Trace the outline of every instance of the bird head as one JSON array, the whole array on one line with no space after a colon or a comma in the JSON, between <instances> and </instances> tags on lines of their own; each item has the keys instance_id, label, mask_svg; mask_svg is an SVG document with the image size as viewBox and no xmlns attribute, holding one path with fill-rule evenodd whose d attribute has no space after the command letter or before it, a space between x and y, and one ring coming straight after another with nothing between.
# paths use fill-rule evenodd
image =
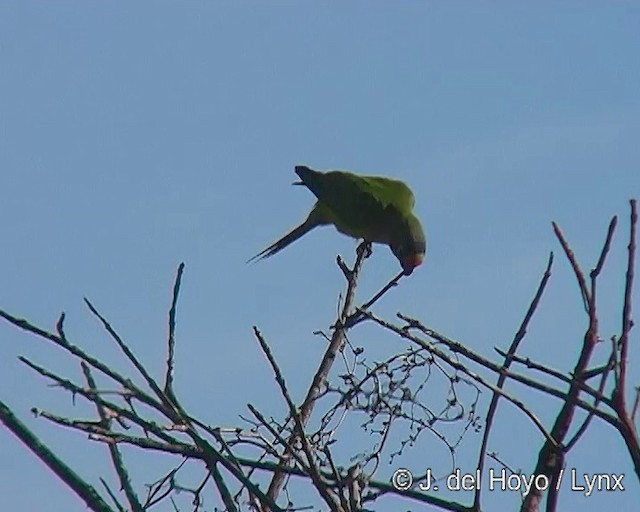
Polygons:
<instances>
[{"instance_id":1,"label":"bird head","mask_svg":"<svg viewBox=\"0 0 640 512\"><path fill-rule=\"evenodd\" d=\"M420 222L414 215L410 215L401 221L393 239L390 245L391 250L401 264L405 275L411 275L414 269L422 263L424 259L426 250L426 239Z\"/></svg>"}]
</instances>

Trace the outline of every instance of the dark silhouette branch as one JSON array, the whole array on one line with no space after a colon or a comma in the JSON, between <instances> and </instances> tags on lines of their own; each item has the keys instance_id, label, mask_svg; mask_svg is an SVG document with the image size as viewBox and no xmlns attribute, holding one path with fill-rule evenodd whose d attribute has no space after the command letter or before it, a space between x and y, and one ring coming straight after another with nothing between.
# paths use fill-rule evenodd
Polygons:
<instances>
[{"instance_id":1,"label":"dark silhouette branch","mask_svg":"<svg viewBox=\"0 0 640 512\"><path fill-rule=\"evenodd\" d=\"M176 316L177 305L182 278L185 264L180 262L174 284L172 297L172 301L169 313L169 331L167 343L167 354L166 369L164 391L167 397L173 400L175 396L173 388L175 353L175 338Z\"/></svg>"},{"instance_id":2,"label":"dark silhouette branch","mask_svg":"<svg viewBox=\"0 0 640 512\"><path fill-rule=\"evenodd\" d=\"M615 408L621 424L620 430L633 462L636 474L640 481L640 443L637 430L633 420L637 406L633 407L631 414L627 411L626 400L626 392L627 370L629 343L629 335L633 326L632 313L632 297L635 263L637 226L638 216L636 199L631 199L630 204L630 228L624 299L622 319L622 330L619 340L619 365L616 374L616 383L612 397L615 404Z\"/></svg>"},{"instance_id":3,"label":"dark silhouette branch","mask_svg":"<svg viewBox=\"0 0 640 512\"><path fill-rule=\"evenodd\" d=\"M79 497L84 501L87 507L96 512L114 512L102 498L97 491L77 474L66 464L62 461L44 444L40 440L25 424L20 421L4 403L0 400L0 421L17 437L43 462Z\"/></svg>"},{"instance_id":4,"label":"dark silhouette branch","mask_svg":"<svg viewBox=\"0 0 640 512\"><path fill-rule=\"evenodd\" d=\"M299 418L302 428L306 426L314 409L314 404L322 389L337 355L344 345L346 328L345 324L353 306L358 275L367 254L366 250L359 247L353 269L345 269L340 256L337 261L347 280L347 289L342 310L337 321L328 347L315 374L299 412ZM277 499L284 482L284 474L276 473L269 484L268 496L273 500ZM282 457L282 464L287 466L290 456L285 452Z\"/></svg>"},{"instance_id":5,"label":"dark silhouette branch","mask_svg":"<svg viewBox=\"0 0 640 512\"><path fill-rule=\"evenodd\" d=\"M89 401L96 410L90 419L69 417L33 408L35 415L56 426L75 431L106 445L123 500L101 479L111 506L40 443L1 401L0 420L12 431L94 510L145 511L182 492L192 498L193 512L201 511L206 493L213 493L227 512L238 512L246 507L259 512L282 512L277 503L280 492L287 492L286 510L305 508L292 500L299 482L318 492L312 498L333 512L361 512L382 496L411 500L443 511L480 512L482 493L476 492L471 507L412 487L404 489L379 479L384 460L396 461L419 442L441 442L450 451L452 468L457 466L457 449L467 432L479 432L486 417L477 466L482 473L489 457L508 469L508 464L486 450L493 425L501 418L496 409L501 397L512 403L530 419L545 439L538 454L536 474L547 476L553 489L568 452L577 445L597 417L614 426L622 436L640 479L640 451L635 423L640 401L640 390L628 397L630 337L632 326L631 303L635 264L637 219L636 204L633 200L621 332L613 338L607 362L589 363L601 339L598 333L597 289L615 234L617 218L612 218L596 264L586 277L557 223L553 228L575 275L588 321L581 351L572 372L562 372L552 366L518 354L550 278L554 254L550 254L545 272L508 349L495 349L502 358L495 361L405 315L397 315L406 324L397 326L373 314L370 310L404 275L398 274L367 301L356 308L355 293L361 269L370 249L366 243L359 246L353 269L340 258L336 260L346 280L346 291L331 333L323 334L328 344L300 407L296 406L282 372L262 333L256 327L253 332L273 373L287 412L282 420L247 405L251 414L241 418L250 428L210 426L187 412L174 393L177 310L184 264L178 266L169 310L166 365L159 380L150 372L102 314L87 300L87 306L135 369L134 379L119 373L67 340L64 313L52 333L0 310L0 316L18 328L51 342L79 361L85 379L82 385L24 358L19 359L65 393ZM181 458L179 462L153 481L141 497L136 492L125 457L129 449ZM359 346L354 327L367 320L401 338L405 348L372 357L368 346ZM527 392L536 390L563 401L551 429L542 423L524 398L505 390L507 379L522 384ZM341 434L356 424L372 438L367 447L348 454ZM521 508L530 512L539 509L543 494L532 487ZM182 469L189 460L201 467L201 477L184 483ZM420 467L412 482L438 482L443 478ZM493 394L487 412L479 411L482 386ZM548 492L547 512L555 511L558 493ZM577 407L587 412L578 425L573 425ZM336 359L345 369L334 376ZM267 491L262 491L257 481L270 483ZM433 393L442 389L442 398Z\"/></svg>"},{"instance_id":6,"label":"dark silhouette branch","mask_svg":"<svg viewBox=\"0 0 640 512\"><path fill-rule=\"evenodd\" d=\"M549 256L546 268L539 285L522 322L505 356L504 362L502 366L504 370L508 369L517 350L527 331L528 326L539 304L547 284L551 276L551 271L553 263L553 251ZM485 423L485 428L481 444L477 467L481 475L483 474L487 445L500 395L500 394L494 391L488 410ZM481 489L479 486L475 492L474 501L474 508L480 511ZM497 380L496 387L502 389L507 378L506 373L501 373Z\"/></svg>"}]
</instances>

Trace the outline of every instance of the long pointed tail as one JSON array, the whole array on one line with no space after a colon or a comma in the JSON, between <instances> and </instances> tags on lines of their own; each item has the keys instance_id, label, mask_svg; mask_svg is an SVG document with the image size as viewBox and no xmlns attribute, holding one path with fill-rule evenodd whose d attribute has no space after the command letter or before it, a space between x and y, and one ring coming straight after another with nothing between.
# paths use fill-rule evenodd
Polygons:
<instances>
[{"instance_id":1,"label":"long pointed tail","mask_svg":"<svg viewBox=\"0 0 640 512\"><path fill-rule=\"evenodd\" d=\"M295 228L290 232L262 251L248 260L247 263L272 256L286 247L307 233L319 224L312 219L308 217L304 222Z\"/></svg>"}]
</instances>

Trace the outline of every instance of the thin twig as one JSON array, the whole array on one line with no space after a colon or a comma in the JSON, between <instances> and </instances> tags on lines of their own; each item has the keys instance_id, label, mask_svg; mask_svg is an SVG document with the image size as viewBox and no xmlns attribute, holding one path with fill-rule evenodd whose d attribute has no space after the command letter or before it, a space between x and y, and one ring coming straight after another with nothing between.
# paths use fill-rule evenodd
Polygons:
<instances>
[{"instance_id":1,"label":"thin twig","mask_svg":"<svg viewBox=\"0 0 640 512\"><path fill-rule=\"evenodd\" d=\"M108 447L113 465L119 480L121 486L133 511L138 512L143 512L143 508L131 484L131 480L117 445L109 443ZM100 418L101 426L108 431L110 430L111 422L105 410L104 405L98 392L95 381L91 373L90 367L85 363L81 361L81 367L89 388L93 393L96 409Z\"/></svg>"},{"instance_id":2,"label":"thin twig","mask_svg":"<svg viewBox=\"0 0 640 512\"><path fill-rule=\"evenodd\" d=\"M290 415L294 422L296 434L297 438L301 444L307 460L306 469L307 469L316 489L332 511L339 509L339 504L337 498L330 490L322 478L318 467L316 463L314 454L308 439L304 431L304 426L301 421L300 416L292 399L288 391L284 378L276 361L266 341L258 329L254 326L254 333L274 373L275 379L288 406Z\"/></svg>"},{"instance_id":3,"label":"thin twig","mask_svg":"<svg viewBox=\"0 0 640 512\"><path fill-rule=\"evenodd\" d=\"M174 404L159 387L155 380L146 369L106 319L93 305L86 297L84 300L92 314L98 318L103 326L125 355L142 376L149 386L164 405L160 410L174 421L180 423L182 419L179 411Z\"/></svg>"},{"instance_id":4,"label":"thin twig","mask_svg":"<svg viewBox=\"0 0 640 512\"><path fill-rule=\"evenodd\" d=\"M570 441L566 443L564 448L566 452L569 452L573 447L585 433L594 416L594 412L589 412L587 416ZM605 366L605 370L601 373L601 377L598 389L598 394L602 395L605 388L608 377L613 367L613 361L614 357L612 353L610 357L609 363ZM598 397L593 403L594 409L598 407L600 400Z\"/></svg>"},{"instance_id":5,"label":"thin twig","mask_svg":"<svg viewBox=\"0 0 640 512\"><path fill-rule=\"evenodd\" d=\"M613 408L613 402L609 397L598 391L587 384L586 380L596 375L600 375L609 369L613 369L613 363L602 366L596 369L589 370L583 374L583 380L578 380L572 377L550 367L534 361L528 357L522 357L515 354L510 356L512 362L524 365L528 368L535 370L555 378L565 383L570 385L574 383L584 392L593 398ZM506 357L508 353L498 348L494 348L501 356ZM512 373L507 373L506 376L511 377Z\"/></svg>"},{"instance_id":6,"label":"thin twig","mask_svg":"<svg viewBox=\"0 0 640 512\"><path fill-rule=\"evenodd\" d=\"M529 324L538 306L551 275L554 256L552 251L549 256L546 268L539 284L535 295L531 302L523 320L507 352L502 368L505 370L511 365L511 359L515 354L521 342L524 338ZM485 456L491 429L497 408L498 402L500 397L500 393L494 392L489 407L478 459L477 467L481 475L485 464ZM475 493L474 500L474 506L478 511L480 508L481 490L481 486L478 486ZM502 389L507 378L504 372L499 375L496 385L498 389Z\"/></svg>"},{"instance_id":7,"label":"thin twig","mask_svg":"<svg viewBox=\"0 0 640 512\"><path fill-rule=\"evenodd\" d=\"M338 353L344 344L346 330L344 326L353 306L358 275L368 251L358 248L356 260L352 270L344 272L347 280L347 290L345 296L344 303L330 341L329 345L313 378L299 412L301 425L305 427L311 416L315 406L315 401L320 394ZM276 500L284 483L285 473L275 473L271 481L267 494L272 499ZM287 466L287 455L283 454L282 464Z\"/></svg>"},{"instance_id":8,"label":"thin twig","mask_svg":"<svg viewBox=\"0 0 640 512\"><path fill-rule=\"evenodd\" d=\"M558 494L555 484L563 467L566 450L562 444L570 428L578 404L581 387L576 383L582 380L598 341L598 320L595 289L588 290L583 273L573 251L570 247L558 225L554 221L553 225L554 231L573 269L580 291L586 313L588 317L588 325L583 340L581 352L574 367L573 374L575 378L570 385L566 400L555 419L551 432L552 442L547 440L538 452L538 460L532 475L544 475L549 478L550 482L547 504L547 510L555 510ZM611 220L596 267L592 275L593 280L596 280L605 260L615 226L615 221ZM542 489L532 487L531 491L526 496L520 509L524 512L538 510L542 496Z\"/></svg>"},{"instance_id":9,"label":"thin twig","mask_svg":"<svg viewBox=\"0 0 640 512\"><path fill-rule=\"evenodd\" d=\"M626 385L629 341L629 334L633 326L632 313L632 293L634 277L636 246L636 237L638 217L636 199L631 199L630 204L630 228L627 265L625 283L625 290L622 319L622 330L619 340L619 370L613 396L617 412L621 425L620 430L633 462L636 473L640 479L640 442L636 428L632 419L635 414L629 415L626 408Z\"/></svg>"},{"instance_id":10,"label":"thin twig","mask_svg":"<svg viewBox=\"0 0 640 512\"><path fill-rule=\"evenodd\" d=\"M635 395L634 404L632 408L631 415L630 415L632 422L635 422L637 413L640 405L640 386L635 387Z\"/></svg>"},{"instance_id":11,"label":"thin twig","mask_svg":"<svg viewBox=\"0 0 640 512\"><path fill-rule=\"evenodd\" d=\"M485 368L500 374L504 373L509 378L536 390L541 391L564 401L567 399L567 393L537 381L529 377L511 371L504 370L502 366L476 353L461 343L453 340L444 335L425 326L416 320L398 313L397 316L408 323L410 328L416 328L429 337L438 342L443 344L453 352L461 355L471 360ZM576 403L578 406L587 411L592 411L599 417L616 428L618 428L618 419L614 416L608 414L600 410L596 410L588 403L578 399ZM402 328L388 324L392 326L392 330L403 336L407 328ZM579 387L586 390L595 398L598 395L592 390L590 391L581 383ZM575 379L569 381L573 383L579 382Z\"/></svg>"},{"instance_id":12,"label":"thin twig","mask_svg":"<svg viewBox=\"0 0 640 512\"><path fill-rule=\"evenodd\" d=\"M178 268L173 290L171 307L169 313L169 328L167 357L166 366L166 370L164 390L168 397L172 398L174 397L173 386L173 379L175 356L175 338L176 312L178 299L182 277L185 266L184 262L181 262Z\"/></svg>"},{"instance_id":13,"label":"thin twig","mask_svg":"<svg viewBox=\"0 0 640 512\"><path fill-rule=\"evenodd\" d=\"M285 450L301 467L305 466L304 462L286 439L281 436L280 434L266 419L252 404L247 404L248 408L262 426L264 426L274 438Z\"/></svg>"},{"instance_id":14,"label":"thin twig","mask_svg":"<svg viewBox=\"0 0 640 512\"><path fill-rule=\"evenodd\" d=\"M90 509L96 512L113 512L113 509L104 501L95 488L82 479L82 478L63 462L23 423L15 416L9 407L0 400L0 421L28 448L43 462L74 492L81 498Z\"/></svg>"},{"instance_id":15,"label":"thin twig","mask_svg":"<svg viewBox=\"0 0 640 512\"><path fill-rule=\"evenodd\" d=\"M117 508L119 512L127 512L125 508L119 502L113 491L110 488L107 483L103 478L99 478L99 479L106 491L109 496L114 503Z\"/></svg>"},{"instance_id":16,"label":"thin twig","mask_svg":"<svg viewBox=\"0 0 640 512\"><path fill-rule=\"evenodd\" d=\"M588 312L589 304L591 303L591 299L584 275L576 259L574 252L570 247L558 225L554 222L552 222L553 229L572 267L577 280L582 298L585 311Z\"/></svg>"},{"instance_id":17,"label":"thin twig","mask_svg":"<svg viewBox=\"0 0 640 512\"><path fill-rule=\"evenodd\" d=\"M131 380L125 378L102 362L78 347L69 342L61 328L64 317L64 313L60 318L58 325L60 335L55 335L36 326L23 319L20 319L0 309L0 316L22 330L26 331L52 342L91 366L120 384L125 389L130 390L137 399L155 409L162 410L161 404L152 397L134 385Z\"/></svg>"},{"instance_id":18,"label":"thin twig","mask_svg":"<svg viewBox=\"0 0 640 512\"><path fill-rule=\"evenodd\" d=\"M392 288L396 286L400 279L405 275L403 270L393 278L378 292L368 301L357 309L355 313L351 314L345 321L345 328L351 328L365 319L360 310L367 310Z\"/></svg>"},{"instance_id":19,"label":"thin twig","mask_svg":"<svg viewBox=\"0 0 640 512\"><path fill-rule=\"evenodd\" d=\"M174 438L166 433L165 429L154 422L144 420L141 416L121 407L114 403L106 401L102 398L102 402L106 408L113 411L117 416L125 418L133 422L146 432L149 432L168 443L172 443L177 442ZM90 390L79 386L70 381L59 376L50 371L43 368L24 357L20 356L19 360L41 375L52 380L58 385L72 393L82 396L93 403L95 394Z\"/></svg>"},{"instance_id":20,"label":"thin twig","mask_svg":"<svg viewBox=\"0 0 640 512\"><path fill-rule=\"evenodd\" d=\"M453 359L434 345L421 339L398 327L379 318L368 312L363 313L378 324L425 349L444 361L450 366L459 371L465 374L483 386L499 394L515 405L519 409L529 418L548 441L553 443L553 440L544 427L542 423L533 412L528 409L522 402L510 394L488 382L485 378L472 371L458 361Z\"/></svg>"}]
</instances>

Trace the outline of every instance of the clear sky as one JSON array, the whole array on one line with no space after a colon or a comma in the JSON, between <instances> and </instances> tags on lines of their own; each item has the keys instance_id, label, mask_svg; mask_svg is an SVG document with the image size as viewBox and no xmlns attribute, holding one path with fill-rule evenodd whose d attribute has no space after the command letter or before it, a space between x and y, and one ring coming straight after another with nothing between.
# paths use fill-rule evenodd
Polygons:
<instances>
[{"instance_id":1,"label":"clear sky","mask_svg":"<svg viewBox=\"0 0 640 512\"><path fill-rule=\"evenodd\" d=\"M0 307L52 329L61 310L66 312L69 337L124 370L119 354L83 305L82 297L90 297L151 369L161 375L171 286L179 261L187 263L178 317L177 391L190 411L212 424L236 425L248 401L274 416L285 411L269 370L250 331L257 324L270 343L297 401L302 399L324 347L311 332L331 325L343 283L334 255L352 258L355 242L327 228L312 233L269 261L246 265L245 261L304 218L314 199L305 189L291 187L294 165L304 163L319 169L338 168L402 178L412 186L429 241L426 263L381 301L375 311L390 318L400 310L488 355L511 342L552 249L557 257L550 288L521 352L565 371L572 369L586 323L573 277L550 228L552 219L560 223L586 270L594 264L611 215L620 214L619 230L601 286L602 337L619 333L629 200L640 195L640 5L633 2L189 2L4 2L0 3ZM78 365L54 349L1 322L0 397L93 483L110 469L96 462L107 457L103 447L29 416L33 406L59 413L92 415L87 407L72 407L70 398L31 373L15 357L20 354L81 379ZM0 428L0 497L8 510L85 510L84 505L11 435ZM626 472L627 493L601 493L588 499L565 490L560 499L563 510L632 509L640 500L640 492L620 436L596 421L566 463L582 472ZM541 438L513 408L503 403L490 448L525 473L533 467ZM366 299L399 270L388 249L376 247L363 275L360 298ZM368 327L351 337L376 354L404 350L402 341ZM548 423L554 418L560 403L526 393L533 409ZM415 468L434 463L428 442L408 459ZM639 384L640 352L636 330L630 386ZM517 504L517 496L487 495L486 505ZM479 435L465 438L469 467Z\"/></svg>"}]
</instances>

